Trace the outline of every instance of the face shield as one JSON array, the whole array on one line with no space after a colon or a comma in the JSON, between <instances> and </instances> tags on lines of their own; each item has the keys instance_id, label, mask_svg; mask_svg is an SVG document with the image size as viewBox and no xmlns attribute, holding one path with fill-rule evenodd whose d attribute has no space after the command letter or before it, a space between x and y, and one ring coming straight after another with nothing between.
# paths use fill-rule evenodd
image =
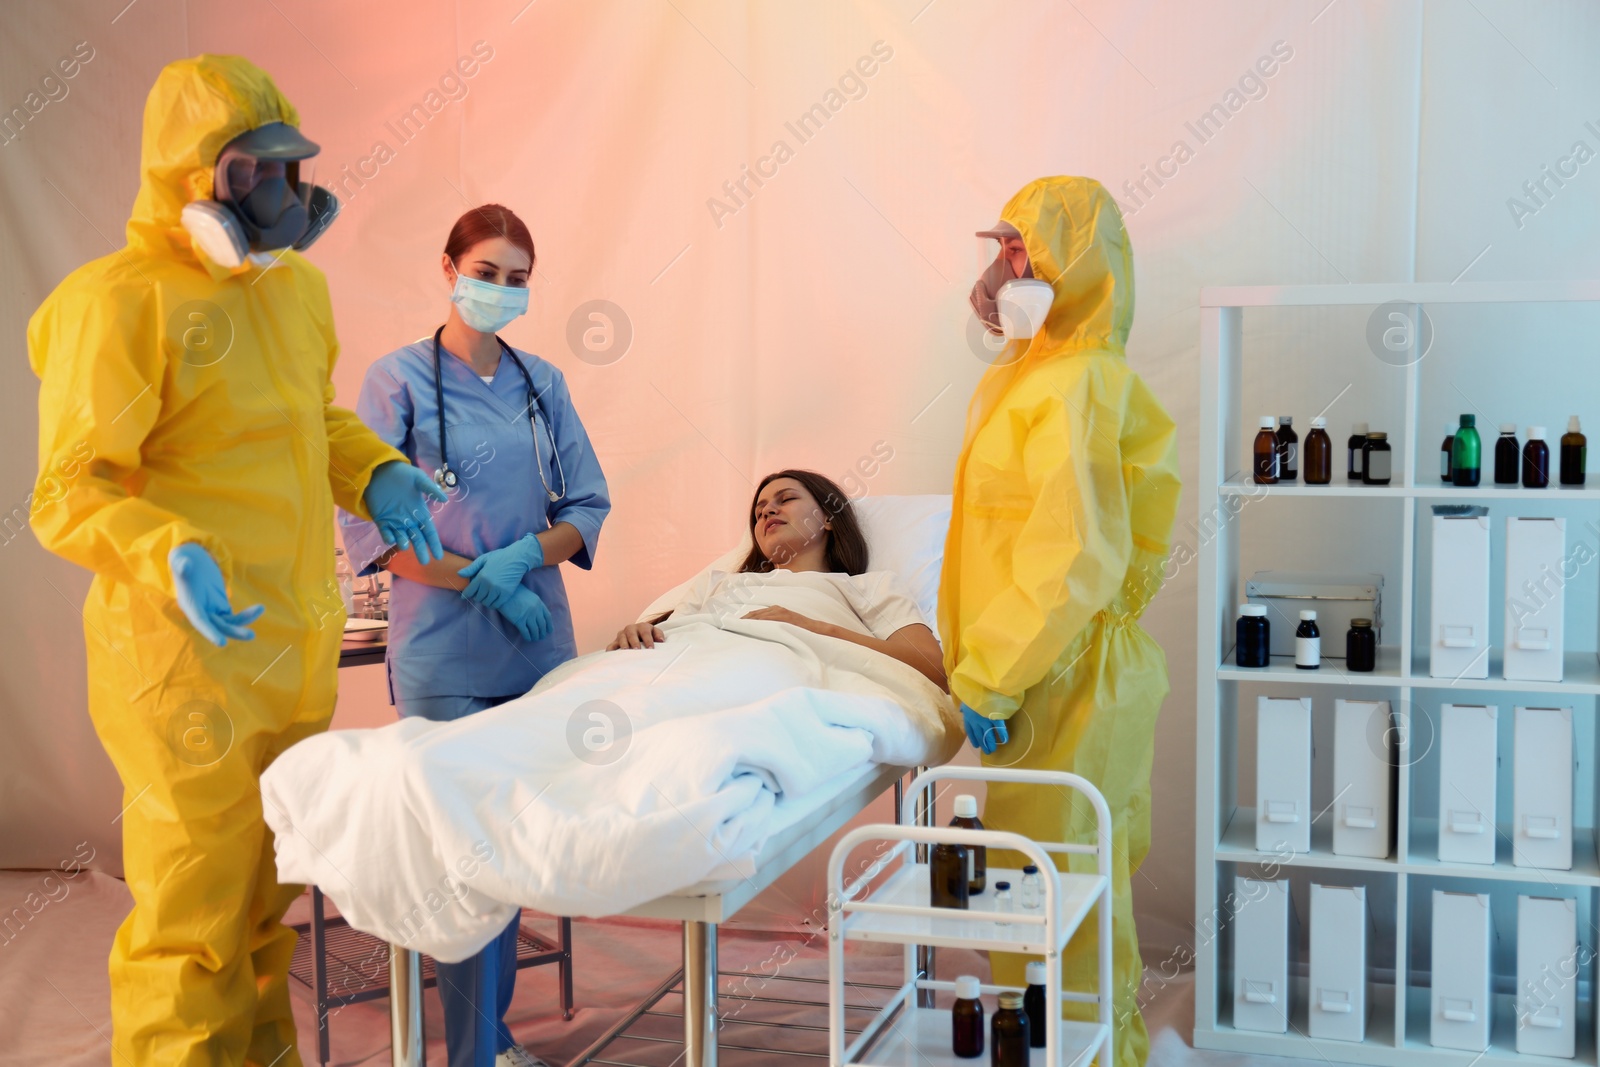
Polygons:
<instances>
[{"instance_id":1,"label":"face shield","mask_svg":"<svg viewBox=\"0 0 1600 1067\"><path fill-rule=\"evenodd\" d=\"M1033 337L1043 325L1053 299L1053 291L1049 284L1035 278L1019 231L1008 223L1000 222L993 229L977 233L977 253L980 272L969 298L975 314L989 334L1009 341Z\"/></svg>"},{"instance_id":2,"label":"face shield","mask_svg":"<svg viewBox=\"0 0 1600 1067\"><path fill-rule=\"evenodd\" d=\"M319 146L305 138L296 128L283 123L271 123L237 136L221 151L214 170L213 200L191 203L183 209L183 223L199 247L214 261L227 268L241 265L246 257L287 249L305 250L323 234L338 214L339 202L328 189L301 180L301 162L318 154Z\"/></svg>"}]
</instances>

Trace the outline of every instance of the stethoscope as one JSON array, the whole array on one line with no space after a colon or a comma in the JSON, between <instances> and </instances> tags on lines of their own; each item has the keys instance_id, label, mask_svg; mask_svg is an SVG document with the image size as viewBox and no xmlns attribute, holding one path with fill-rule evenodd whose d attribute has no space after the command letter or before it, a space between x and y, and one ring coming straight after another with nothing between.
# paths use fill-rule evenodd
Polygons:
<instances>
[{"instance_id":1,"label":"stethoscope","mask_svg":"<svg viewBox=\"0 0 1600 1067\"><path fill-rule=\"evenodd\" d=\"M543 464L538 419L543 413L530 373L511 347L496 335L496 340L505 354L510 357L524 378L527 390L527 403L524 410L529 411L539 476L549 502L554 503L566 496L567 485L557 446L551 437L553 457L560 481L560 492L550 489ZM450 468L447 452L440 338L443 330L442 326L433 334L437 420L442 465L433 473L434 480L440 487L448 490L458 486L458 474ZM549 426L547 415L544 422Z\"/></svg>"}]
</instances>

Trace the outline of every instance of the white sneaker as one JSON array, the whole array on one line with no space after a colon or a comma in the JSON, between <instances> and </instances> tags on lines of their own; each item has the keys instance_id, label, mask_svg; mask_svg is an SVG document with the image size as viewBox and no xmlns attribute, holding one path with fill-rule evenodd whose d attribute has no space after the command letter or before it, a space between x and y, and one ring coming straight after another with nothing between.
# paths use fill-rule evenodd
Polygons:
<instances>
[{"instance_id":1,"label":"white sneaker","mask_svg":"<svg viewBox=\"0 0 1600 1067\"><path fill-rule=\"evenodd\" d=\"M514 1045L497 1055L495 1063L496 1067L549 1067L544 1061L532 1055L522 1045Z\"/></svg>"}]
</instances>

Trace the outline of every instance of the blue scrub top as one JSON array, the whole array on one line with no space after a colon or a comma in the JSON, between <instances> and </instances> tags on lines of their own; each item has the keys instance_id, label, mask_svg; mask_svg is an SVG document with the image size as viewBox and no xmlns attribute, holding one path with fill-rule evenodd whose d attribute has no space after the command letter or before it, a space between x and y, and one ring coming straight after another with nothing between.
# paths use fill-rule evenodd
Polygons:
<instances>
[{"instance_id":1,"label":"blue scrub top","mask_svg":"<svg viewBox=\"0 0 1600 1067\"><path fill-rule=\"evenodd\" d=\"M537 399L537 431L527 413L527 382L504 351L492 382L483 382L470 365L441 347L448 452L459 482L444 503L431 506L443 548L470 559L566 521L581 533L583 546L570 562L590 569L600 530L611 507L600 463L577 414L561 371L535 355L517 352L532 379ZM501 614L466 600L459 593L392 576L387 659L391 700L441 696L503 697L527 692L542 675L576 654L571 615L558 565L531 570L522 583L542 598L553 616L553 631L542 641L526 642ZM432 336L382 356L367 372L356 409L361 421L431 475L440 465ZM374 524L340 510L345 547L358 574L374 573L376 560L388 550ZM550 503L535 464L534 431L538 433L549 489L560 492L564 470L567 493Z\"/></svg>"}]
</instances>

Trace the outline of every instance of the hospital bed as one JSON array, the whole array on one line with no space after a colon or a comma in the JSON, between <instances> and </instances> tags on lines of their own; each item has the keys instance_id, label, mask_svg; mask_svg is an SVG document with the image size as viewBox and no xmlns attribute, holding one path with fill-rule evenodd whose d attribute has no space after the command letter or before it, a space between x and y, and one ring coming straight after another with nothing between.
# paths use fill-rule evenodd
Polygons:
<instances>
[{"instance_id":1,"label":"hospital bed","mask_svg":"<svg viewBox=\"0 0 1600 1067\"><path fill-rule=\"evenodd\" d=\"M617 1041L653 1039L632 1038L625 1032L681 983L684 1067L716 1067L719 1047L717 928L886 792L893 791L896 819L901 811L905 780L914 768L873 764L844 773L809 799L804 813L765 842L748 877L706 882L651 900L624 913L630 916L669 920L683 923L683 965L575 1059L576 1067L589 1063L632 1067L608 1053ZM948 496L870 498L855 505L873 557L872 569L894 570L912 588L931 626L950 504ZM420 1067L424 1062L422 955L413 950L390 946L391 1059L395 1067ZM641 619L672 608L695 578L661 596L641 614ZM747 543L730 551L707 568L733 569L748 550ZM918 805L917 822L932 825L931 803ZM926 950L922 963L931 972L932 950ZM777 1051L731 1045L754 1051Z\"/></svg>"}]
</instances>

